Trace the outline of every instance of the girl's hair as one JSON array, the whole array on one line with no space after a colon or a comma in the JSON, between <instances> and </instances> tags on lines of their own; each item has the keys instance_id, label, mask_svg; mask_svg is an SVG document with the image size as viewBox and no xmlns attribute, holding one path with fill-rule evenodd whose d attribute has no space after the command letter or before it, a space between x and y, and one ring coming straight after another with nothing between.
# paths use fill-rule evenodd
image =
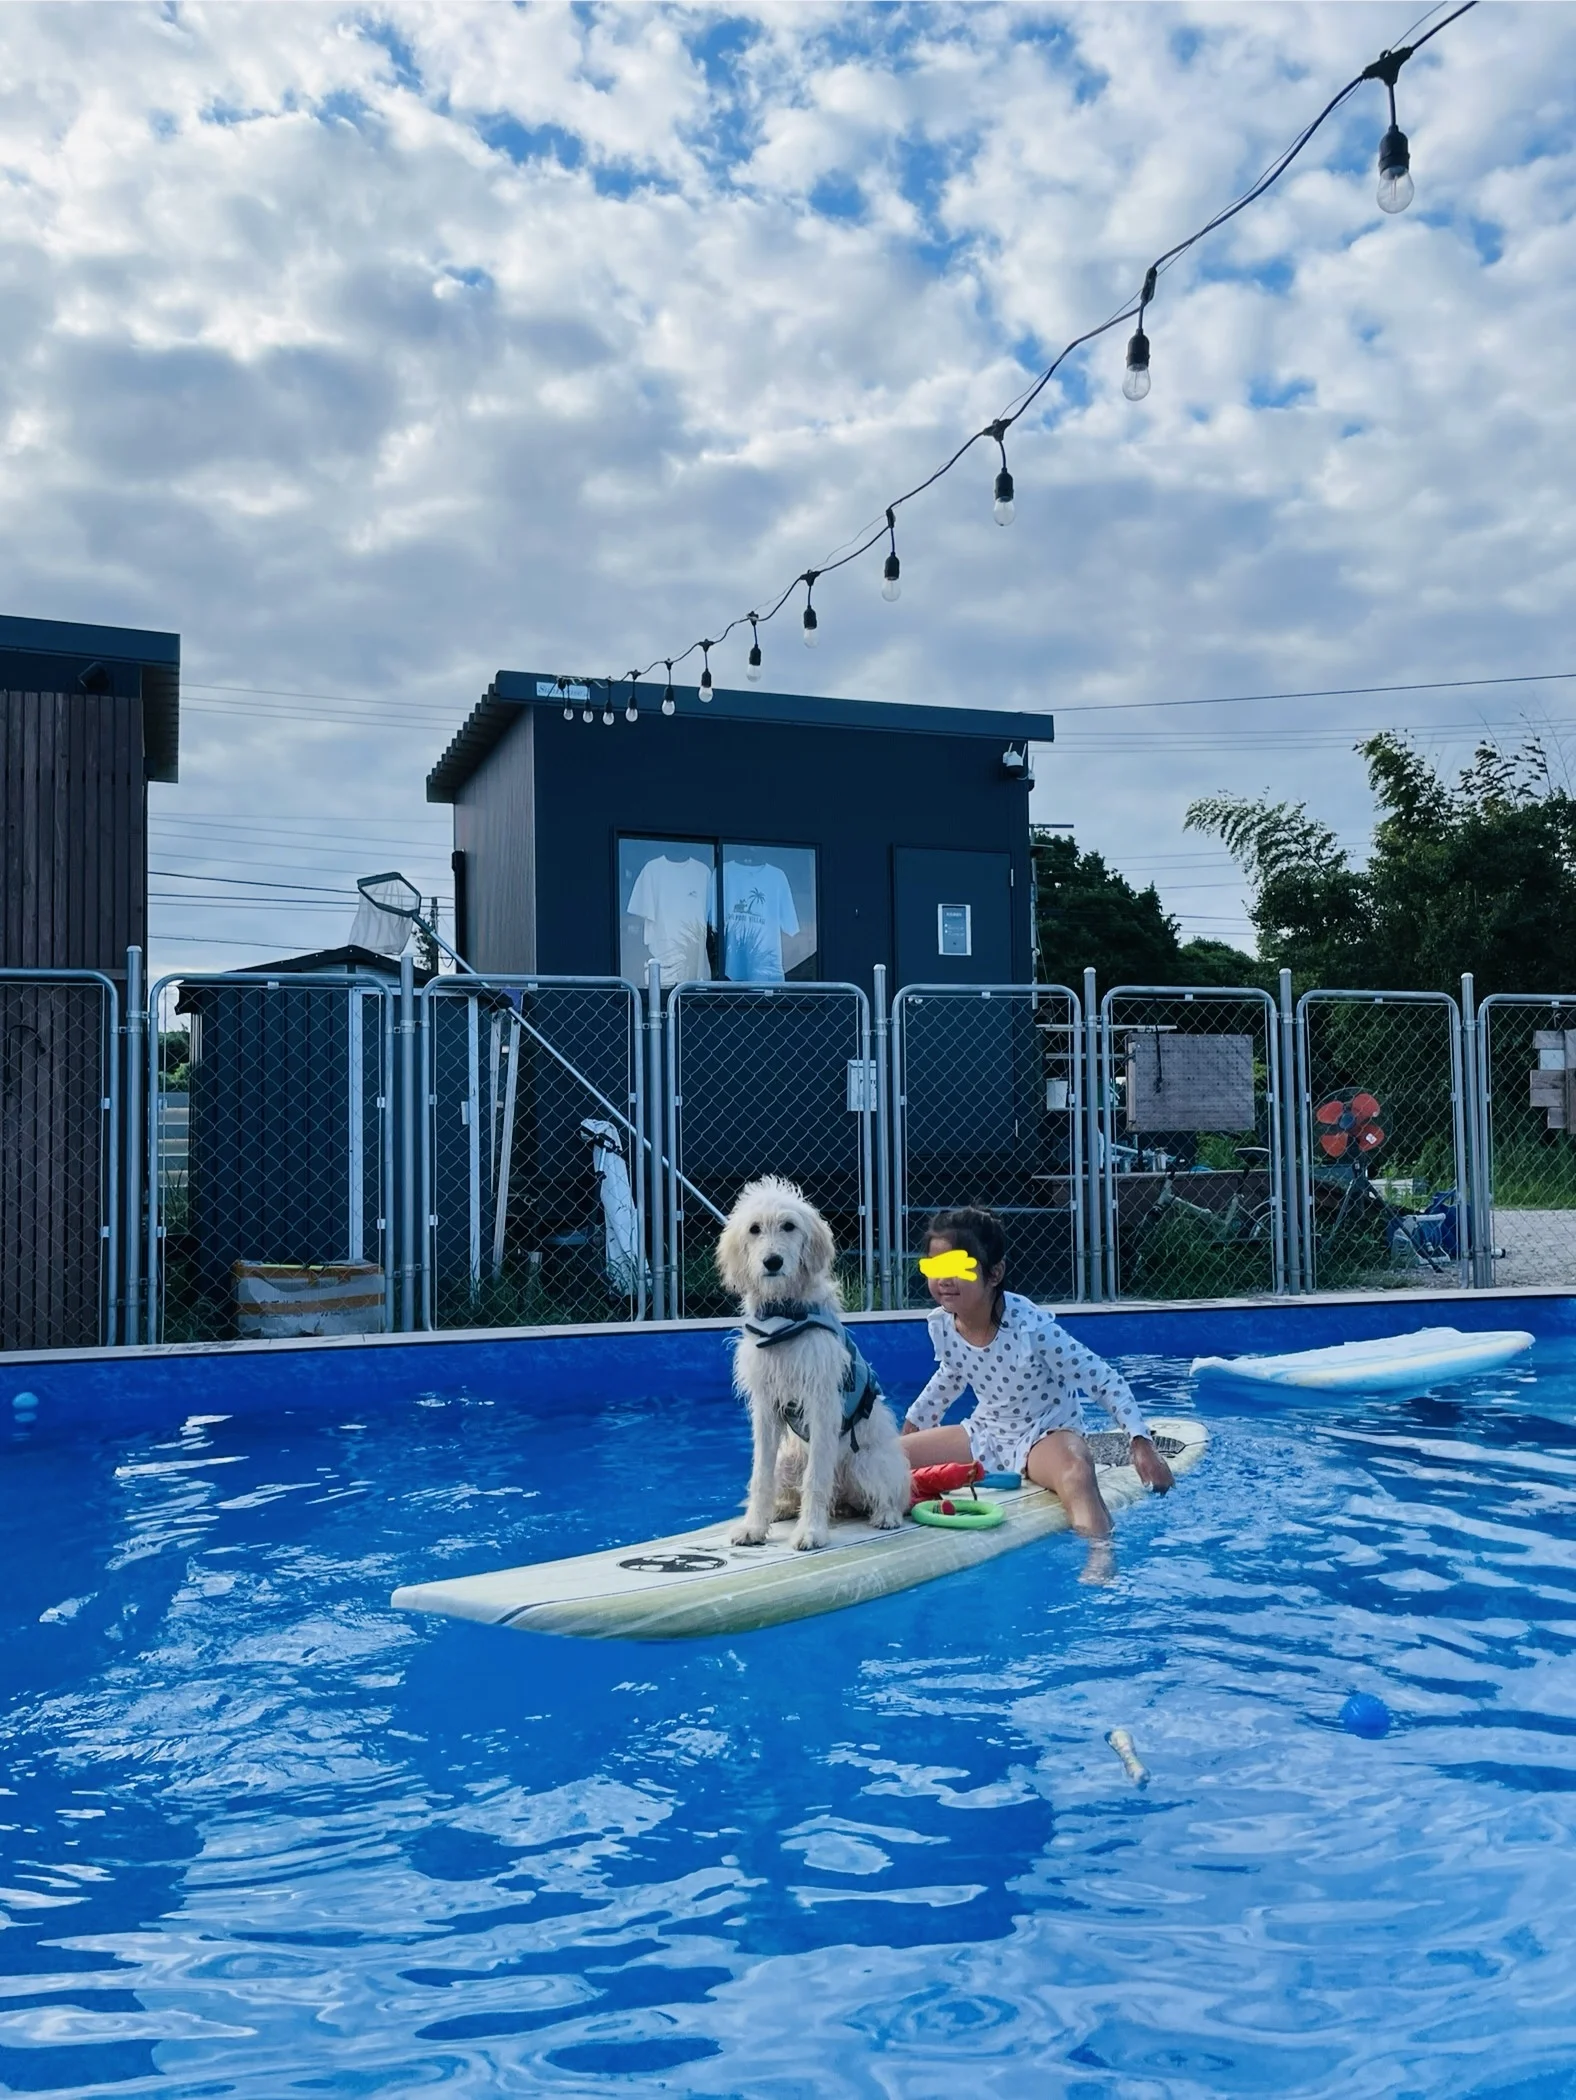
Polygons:
<instances>
[{"instance_id":1,"label":"girl's hair","mask_svg":"<svg viewBox=\"0 0 1576 2100\"><path fill-rule=\"evenodd\" d=\"M930 1220L925 1230L924 1244L936 1237L948 1239L971 1254L979 1264L982 1279L991 1271L1004 1266L1007 1252L1006 1236L1000 1221L992 1211L978 1206L967 1205L938 1211ZM993 1302L993 1316L999 1324L1005 1310L1004 1280L996 1284Z\"/></svg>"}]
</instances>

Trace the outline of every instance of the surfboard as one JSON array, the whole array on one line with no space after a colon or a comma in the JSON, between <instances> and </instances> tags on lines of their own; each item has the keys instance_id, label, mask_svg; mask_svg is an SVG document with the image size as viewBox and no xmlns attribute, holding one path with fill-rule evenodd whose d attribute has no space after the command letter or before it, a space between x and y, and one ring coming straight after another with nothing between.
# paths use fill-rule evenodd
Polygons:
<instances>
[{"instance_id":1,"label":"surfboard","mask_svg":"<svg viewBox=\"0 0 1576 2100\"><path fill-rule=\"evenodd\" d=\"M779 1522L761 1547L736 1547L729 1542L739 1515L701 1529L556 1561L401 1587L391 1597L394 1608L443 1614L516 1629L585 1637L654 1640L736 1634L844 1608L915 1586L995 1557L1067 1528L1067 1513L1056 1495L1026 1483L988 1493L1004 1510L1004 1523L985 1531L925 1528L911 1522L887 1532L852 1519L836 1522L826 1547L803 1553L789 1545L792 1522ZM1147 1493L1129 1462L1127 1437L1114 1432L1090 1436L1103 1496L1114 1513ZM1178 1476L1194 1468L1204 1453L1208 1434L1198 1421L1166 1418L1151 1423L1155 1442Z\"/></svg>"},{"instance_id":2,"label":"surfboard","mask_svg":"<svg viewBox=\"0 0 1576 2100\"><path fill-rule=\"evenodd\" d=\"M1442 1327L1274 1356L1206 1357L1193 1361L1191 1374L1199 1380L1333 1391L1426 1391L1439 1384L1502 1366L1531 1349L1535 1336L1525 1331L1469 1333Z\"/></svg>"}]
</instances>

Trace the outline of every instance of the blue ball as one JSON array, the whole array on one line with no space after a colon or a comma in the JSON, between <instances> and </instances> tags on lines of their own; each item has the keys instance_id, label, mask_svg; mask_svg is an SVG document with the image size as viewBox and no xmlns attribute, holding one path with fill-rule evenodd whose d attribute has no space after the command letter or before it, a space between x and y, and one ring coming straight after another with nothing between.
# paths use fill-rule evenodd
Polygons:
<instances>
[{"instance_id":1,"label":"blue ball","mask_svg":"<svg viewBox=\"0 0 1576 2100\"><path fill-rule=\"evenodd\" d=\"M1389 1732L1392 1717L1390 1711L1382 1699L1367 1693L1357 1692L1348 1696L1340 1709L1339 1718L1341 1725L1350 1733L1369 1739L1381 1738Z\"/></svg>"},{"instance_id":2,"label":"blue ball","mask_svg":"<svg viewBox=\"0 0 1576 2100\"><path fill-rule=\"evenodd\" d=\"M14 1411L19 1415L35 1412L38 1407L38 1397L33 1393L24 1391L14 1395L11 1403Z\"/></svg>"}]
</instances>

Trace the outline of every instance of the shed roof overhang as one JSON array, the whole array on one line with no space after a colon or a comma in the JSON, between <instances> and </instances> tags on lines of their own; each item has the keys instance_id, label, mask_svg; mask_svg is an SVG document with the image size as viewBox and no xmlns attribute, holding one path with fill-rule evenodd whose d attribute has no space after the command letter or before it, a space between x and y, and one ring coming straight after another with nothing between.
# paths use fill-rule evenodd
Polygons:
<instances>
[{"instance_id":1,"label":"shed roof overhang","mask_svg":"<svg viewBox=\"0 0 1576 2100\"><path fill-rule=\"evenodd\" d=\"M178 778L180 670L180 638L178 634L0 615L0 684L10 689L46 689L46 679L56 680L47 690L136 691L142 700L145 778L173 784ZM83 684L97 670L104 674L103 685Z\"/></svg>"},{"instance_id":2,"label":"shed roof overhang","mask_svg":"<svg viewBox=\"0 0 1576 2100\"><path fill-rule=\"evenodd\" d=\"M1054 741L1054 716L1047 714L716 689L710 701L703 704L696 686L674 686L677 715L702 720L785 726L830 727L894 734L981 738L1014 745ZM563 708L571 691L577 706L584 705L583 692L599 710L610 701L621 715L630 695L628 681L595 681L589 686L557 675L500 671L427 777L427 801L451 803L521 715L530 708ZM651 680L635 688L644 712L657 710L663 681Z\"/></svg>"}]
</instances>

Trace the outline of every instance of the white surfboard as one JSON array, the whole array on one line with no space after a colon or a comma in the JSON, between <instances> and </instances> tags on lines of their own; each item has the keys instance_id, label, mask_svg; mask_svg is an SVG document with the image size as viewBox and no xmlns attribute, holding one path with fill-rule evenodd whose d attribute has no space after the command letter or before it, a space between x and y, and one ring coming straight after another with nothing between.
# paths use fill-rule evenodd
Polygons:
<instances>
[{"instance_id":1,"label":"white surfboard","mask_svg":"<svg viewBox=\"0 0 1576 2100\"><path fill-rule=\"evenodd\" d=\"M1500 1367L1531 1349L1535 1336L1525 1331L1470 1333L1443 1327L1273 1356L1205 1357L1193 1361L1191 1375L1202 1380L1334 1391L1425 1391L1445 1382Z\"/></svg>"},{"instance_id":2,"label":"white surfboard","mask_svg":"<svg viewBox=\"0 0 1576 2100\"><path fill-rule=\"evenodd\" d=\"M826 1548L800 1553L788 1544L792 1523L777 1523L761 1547L736 1547L729 1542L739 1515L699 1530L566 1559L398 1588L391 1599L395 1608L431 1612L520 1629L591 1637L651 1640L739 1633L843 1608L923 1583L1068 1528L1066 1510L1055 1495L1026 1483L1015 1489L990 1489L986 1497L1004 1510L1004 1523L986 1530L956 1530L908 1524L884 1533L858 1521L837 1522ZM1127 1438L1115 1432L1091 1436L1103 1497L1114 1512L1146 1493L1127 1459ZM1151 1426L1158 1447L1179 1476L1203 1456L1208 1434L1197 1420L1157 1419Z\"/></svg>"}]
</instances>

